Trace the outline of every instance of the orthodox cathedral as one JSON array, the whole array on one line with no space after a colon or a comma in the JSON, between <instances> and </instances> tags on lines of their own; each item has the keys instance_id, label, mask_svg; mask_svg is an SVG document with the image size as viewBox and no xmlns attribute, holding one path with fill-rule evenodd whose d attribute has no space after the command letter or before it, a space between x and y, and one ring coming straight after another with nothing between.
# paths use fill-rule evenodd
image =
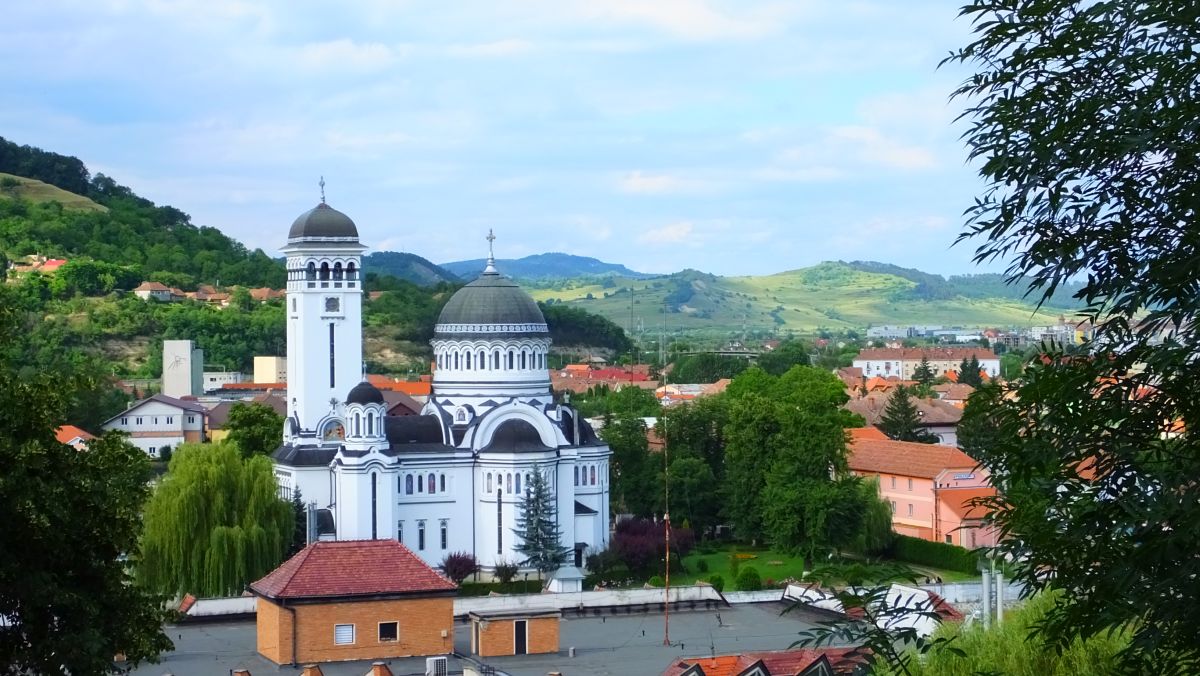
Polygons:
<instances>
[{"instance_id":1,"label":"orthodox cathedral","mask_svg":"<svg viewBox=\"0 0 1200 676\"><path fill-rule=\"evenodd\" d=\"M524 557L514 550L519 541L514 532L523 494L533 472L542 472L555 495L562 546L574 550L576 567L588 553L606 548L609 529L609 449L570 406L553 401L546 361L551 342L546 322L536 303L517 284L497 272L491 252L483 272L448 300L434 328L432 393L418 416L387 416L383 393L363 379L361 243L353 220L323 202L294 221L283 251L287 258L287 362L288 406L282 445L273 455L276 475L285 496L298 488L306 502L316 502L322 536L341 540L395 538L434 566L449 552L471 552L486 571L501 562L519 563Z\"/></svg>"}]
</instances>

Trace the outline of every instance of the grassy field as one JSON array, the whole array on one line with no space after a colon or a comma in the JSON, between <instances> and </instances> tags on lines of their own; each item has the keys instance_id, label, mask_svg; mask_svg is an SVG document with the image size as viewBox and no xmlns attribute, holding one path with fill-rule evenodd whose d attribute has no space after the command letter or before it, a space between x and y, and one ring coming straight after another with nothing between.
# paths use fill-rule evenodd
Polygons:
<instances>
[{"instance_id":1,"label":"grassy field","mask_svg":"<svg viewBox=\"0 0 1200 676\"><path fill-rule=\"evenodd\" d=\"M802 557L771 549L740 548L727 545L714 553L705 554L694 550L684 558L685 573L673 573L671 579L672 585L692 584L699 580L709 580L715 573L725 579L725 590L736 590L736 576L732 569L732 557L737 555L739 572L746 567L754 567L759 573L765 586L772 586L768 580L779 584L788 579L802 579L804 564ZM945 582L973 581L975 576L964 573L911 564L907 564L918 576L919 582L923 577L938 578ZM707 572L702 571L703 566L707 568Z\"/></svg>"},{"instance_id":2,"label":"grassy field","mask_svg":"<svg viewBox=\"0 0 1200 676\"><path fill-rule=\"evenodd\" d=\"M649 335L706 332L712 335L740 335L744 330L785 334L792 332L807 333L820 329L855 329L882 324L934 324L952 326L1005 327L1053 324L1062 310L1048 307L1036 313L1033 305L1010 299L975 299L960 297L948 300L927 301L913 298L910 291L916 284L895 275L860 271L841 263L823 263L812 267L763 276L721 277L689 271L651 279L612 278L604 283L596 280L568 280L531 286L528 290L538 301L554 300L571 304L604 316L635 334ZM673 302L680 294L689 296L684 302Z\"/></svg>"},{"instance_id":3,"label":"grassy field","mask_svg":"<svg viewBox=\"0 0 1200 676\"><path fill-rule=\"evenodd\" d=\"M107 208L87 198L40 181L0 172L0 197L20 198L35 202L57 202L70 209L97 211L107 211ZM6 185L15 180L19 185Z\"/></svg>"}]
</instances>

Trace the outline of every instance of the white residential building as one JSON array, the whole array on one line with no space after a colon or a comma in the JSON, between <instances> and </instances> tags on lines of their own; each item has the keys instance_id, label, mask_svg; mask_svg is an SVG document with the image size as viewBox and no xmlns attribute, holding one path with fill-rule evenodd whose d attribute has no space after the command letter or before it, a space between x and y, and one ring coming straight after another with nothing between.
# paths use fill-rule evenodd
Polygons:
<instances>
[{"instance_id":1,"label":"white residential building","mask_svg":"<svg viewBox=\"0 0 1200 676\"><path fill-rule=\"evenodd\" d=\"M105 422L101 427L105 430L116 430L128 433L130 442L144 451L151 457L159 457L164 447L176 448L181 443L203 441L207 411L201 404L159 394L133 404L130 408Z\"/></svg>"},{"instance_id":2,"label":"white residential building","mask_svg":"<svg viewBox=\"0 0 1200 676\"><path fill-rule=\"evenodd\" d=\"M987 348L961 347L950 348L936 347L923 347L921 348L871 348L862 350L853 360L852 367L861 368L864 377L897 377L903 380L912 380L914 371L924 358L928 361L936 376L949 371L958 371L964 359L977 358L981 369L990 377L998 376L1000 369L1000 360L992 350Z\"/></svg>"}]
</instances>

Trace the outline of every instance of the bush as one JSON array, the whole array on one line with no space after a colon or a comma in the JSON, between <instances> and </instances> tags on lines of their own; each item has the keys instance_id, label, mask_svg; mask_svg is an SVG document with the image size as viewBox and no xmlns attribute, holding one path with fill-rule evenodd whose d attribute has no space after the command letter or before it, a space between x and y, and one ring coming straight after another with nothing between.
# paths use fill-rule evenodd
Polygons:
<instances>
[{"instance_id":1,"label":"bush","mask_svg":"<svg viewBox=\"0 0 1200 676\"><path fill-rule=\"evenodd\" d=\"M441 564L442 571L453 581L457 584L461 584L466 578L478 572L479 566L475 558L472 554L464 552L453 552L445 556Z\"/></svg>"},{"instance_id":2,"label":"bush","mask_svg":"<svg viewBox=\"0 0 1200 676\"><path fill-rule=\"evenodd\" d=\"M586 560L586 567L590 573L606 576L621 564L621 560L615 551L610 548L595 554L589 555Z\"/></svg>"},{"instance_id":3,"label":"bush","mask_svg":"<svg viewBox=\"0 0 1200 676\"><path fill-rule=\"evenodd\" d=\"M459 597L472 597L487 596L493 592L503 594L536 594L542 592L543 582L536 580L519 580L507 583L490 583L464 582L459 588L458 593Z\"/></svg>"},{"instance_id":4,"label":"bush","mask_svg":"<svg viewBox=\"0 0 1200 676\"><path fill-rule=\"evenodd\" d=\"M735 580L738 574L741 561L736 551L729 553L729 567L731 575Z\"/></svg>"},{"instance_id":5,"label":"bush","mask_svg":"<svg viewBox=\"0 0 1200 676\"><path fill-rule=\"evenodd\" d=\"M665 586L665 582L662 576L655 575L648 580L648 584L654 587L658 587L660 588Z\"/></svg>"},{"instance_id":6,"label":"bush","mask_svg":"<svg viewBox=\"0 0 1200 676\"><path fill-rule=\"evenodd\" d=\"M160 448L158 452L159 454L159 460L165 463L169 463L172 457L173 451L170 445L167 445Z\"/></svg>"},{"instance_id":7,"label":"bush","mask_svg":"<svg viewBox=\"0 0 1200 676\"><path fill-rule=\"evenodd\" d=\"M757 591L762 589L762 580L759 573L755 568L749 566L741 570L737 578L737 586L740 591Z\"/></svg>"},{"instance_id":8,"label":"bush","mask_svg":"<svg viewBox=\"0 0 1200 676\"><path fill-rule=\"evenodd\" d=\"M519 571L517 564L505 562L499 562L495 565L493 573L497 580L502 584L508 584L515 578Z\"/></svg>"},{"instance_id":9,"label":"bush","mask_svg":"<svg viewBox=\"0 0 1200 676\"><path fill-rule=\"evenodd\" d=\"M709 571L709 566L707 560L701 557L696 563L696 567L697 571L701 573L705 573Z\"/></svg>"},{"instance_id":10,"label":"bush","mask_svg":"<svg viewBox=\"0 0 1200 676\"><path fill-rule=\"evenodd\" d=\"M930 541L903 535L895 535L890 552L892 558L905 562L971 574L978 573L979 553L958 546Z\"/></svg>"},{"instance_id":11,"label":"bush","mask_svg":"<svg viewBox=\"0 0 1200 676\"><path fill-rule=\"evenodd\" d=\"M715 574L710 577L708 581L711 586L719 592L723 591L725 582L723 577L719 574Z\"/></svg>"}]
</instances>

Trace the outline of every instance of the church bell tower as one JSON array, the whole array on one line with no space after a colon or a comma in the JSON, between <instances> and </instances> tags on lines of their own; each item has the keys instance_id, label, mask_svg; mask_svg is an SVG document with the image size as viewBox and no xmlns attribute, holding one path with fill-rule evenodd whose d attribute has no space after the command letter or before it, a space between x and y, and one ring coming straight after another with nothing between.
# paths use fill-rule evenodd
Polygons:
<instances>
[{"instance_id":1,"label":"church bell tower","mask_svg":"<svg viewBox=\"0 0 1200 676\"><path fill-rule=\"evenodd\" d=\"M302 445L340 442L345 433L339 410L345 396L361 379L362 357L362 287L361 256L366 247L359 242L357 229L351 218L325 204L322 179L322 202L298 217L291 227L286 246L281 249L287 257L287 381L289 422L285 431L285 444Z\"/></svg>"}]
</instances>

